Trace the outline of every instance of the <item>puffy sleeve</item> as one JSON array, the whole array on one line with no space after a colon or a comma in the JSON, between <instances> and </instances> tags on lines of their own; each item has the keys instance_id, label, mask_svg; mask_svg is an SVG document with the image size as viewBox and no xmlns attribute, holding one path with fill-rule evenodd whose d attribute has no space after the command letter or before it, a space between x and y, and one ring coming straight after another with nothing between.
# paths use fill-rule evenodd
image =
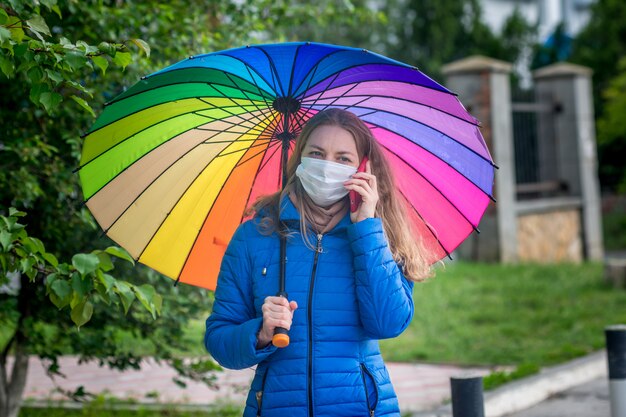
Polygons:
<instances>
[{"instance_id":1,"label":"puffy sleeve","mask_svg":"<svg viewBox=\"0 0 626 417\"><path fill-rule=\"evenodd\" d=\"M229 244L223 258L218 278L212 313L206 321L205 345L207 350L219 364L226 368L235 369L243 369L257 364L274 352L277 348L271 344L264 349L256 350L256 339L262 325L262 317L256 317L252 288L251 263L246 243L246 228L255 226L248 222L239 226Z\"/></svg>"},{"instance_id":2,"label":"puffy sleeve","mask_svg":"<svg viewBox=\"0 0 626 417\"><path fill-rule=\"evenodd\" d=\"M413 283L408 281L404 276L400 268L393 258L383 231L382 220L378 218L370 218L353 224L348 227L348 234L354 256L354 266L356 277L356 290L360 316L362 324L367 334L372 338L381 339L396 337L404 331L412 319L414 310L412 295Z\"/></svg>"}]
</instances>

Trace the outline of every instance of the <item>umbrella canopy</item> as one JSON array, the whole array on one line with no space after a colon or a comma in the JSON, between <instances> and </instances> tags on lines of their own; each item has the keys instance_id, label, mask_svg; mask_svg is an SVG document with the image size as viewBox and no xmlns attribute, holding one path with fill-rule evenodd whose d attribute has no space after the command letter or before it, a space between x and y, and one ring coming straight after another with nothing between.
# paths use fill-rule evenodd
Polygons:
<instances>
[{"instance_id":1,"label":"umbrella canopy","mask_svg":"<svg viewBox=\"0 0 626 417\"><path fill-rule=\"evenodd\" d=\"M214 289L221 259L234 230L245 217L244 212L256 198L281 189L283 165L303 125L316 113L326 108L342 108L357 114L372 131L394 169L399 191L414 210L410 213L427 247L433 252L433 261L448 255L476 228L492 196L494 166L475 119L464 108L454 94L413 67L365 50L317 43L288 43L251 46L191 57L144 78L109 103L85 137L79 171L85 202L105 232L139 261L180 282Z\"/></svg>"}]
</instances>

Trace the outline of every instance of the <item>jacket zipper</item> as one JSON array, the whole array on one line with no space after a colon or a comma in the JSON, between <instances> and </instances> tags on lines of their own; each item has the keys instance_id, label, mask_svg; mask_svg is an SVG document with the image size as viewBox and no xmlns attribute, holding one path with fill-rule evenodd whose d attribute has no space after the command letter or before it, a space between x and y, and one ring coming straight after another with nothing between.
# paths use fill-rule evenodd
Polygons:
<instances>
[{"instance_id":1,"label":"jacket zipper","mask_svg":"<svg viewBox=\"0 0 626 417\"><path fill-rule=\"evenodd\" d=\"M315 253L310 283L308 305L308 371L308 401L309 417L313 417L312 388L312 339L313 335L312 328L312 304L314 285L316 273L318 257L321 252L321 242L323 235L318 233L317 238L317 245Z\"/></svg>"},{"instance_id":2,"label":"jacket zipper","mask_svg":"<svg viewBox=\"0 0 626 417\"><path fill-rule=\"evenodd\" d=\"M266 369L265 373L263 376L260 390L256 392L256 398L258 407L257 412L257 417L261 417L261 411L263 399L264 389L265 384L269 369Z\"/></svg>"},{"instance_id":3,"label":"jacket zipper","mask_svg":"<svg viewBox=\"0 0 626 417\"><path fill-rule=\"evenodd\" d=\"M365 366L363 363L360 364L361 368L361 372L366 401L369 414L370 417L374 417L375 413L375 407L372 407L371 403L370 403L366 380L366 374L374 381L373 377L369 371Z\"/></svg>"}]
</instances>

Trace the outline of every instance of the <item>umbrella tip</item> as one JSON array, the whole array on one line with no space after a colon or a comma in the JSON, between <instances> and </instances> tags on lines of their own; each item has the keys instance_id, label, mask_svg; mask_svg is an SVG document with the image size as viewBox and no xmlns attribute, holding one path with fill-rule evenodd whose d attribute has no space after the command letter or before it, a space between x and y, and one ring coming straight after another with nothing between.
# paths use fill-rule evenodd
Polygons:
<instances>
[{"instance_id":1,"label":"umbrella tip","mask_svg":"<svg viewBox=\"0 0 626 417\"><path fill-rule=\"evenodd\" d=\"M195 58L195 56L191 55L189 57L190 60Z\"/></svg>"},{"instance_id":2,"label":"umbrella tip","mask_svg":"<svg viewBox=\"0 0 626 417\"><path fill-rule=\"evenodd\" d=\"M494 163L492 163L494 168L499 170L500 169L499 166Z\"/></svg>"},{"instance_id":3,"label":"umbrella tip","mask_svg":"<svg viewBox=\"0 0 626 417\"><path fill-rule=\"evenodd\" d=\"M80 136L81 139L84 139L87 135L88 137L88 133L82 133Z\"/></svg>"},{"instance_id":4,"label":"umbrella tip","mask_svg":"<svg viewBox=\"0 0 626 417\"><path fill-rule=\"evenodd\" d=\"M175 281L173 285L175 287L177 287L180 279L180 277L178 277Z\"/></svg>"},{"instance_id":5,"label":"umbrella tip","mask_svg":"<svg viewBox=\"0 0 626 417\"><path fill-rule=\"evenodd\" d=\"M140 80L145 80L147 77L146 76L142 76L141 75Z\"/></svg>"}]
</instances>

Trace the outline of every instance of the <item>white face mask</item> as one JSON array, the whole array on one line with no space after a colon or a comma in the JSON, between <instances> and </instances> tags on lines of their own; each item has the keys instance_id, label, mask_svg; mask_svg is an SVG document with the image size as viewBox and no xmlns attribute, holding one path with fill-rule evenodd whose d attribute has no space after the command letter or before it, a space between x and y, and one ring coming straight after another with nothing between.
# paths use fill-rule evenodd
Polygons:
<instances>
[{"instance_id":1,"label":"white face mask","mask_svg":"<svg viewBox=\"0 0 626 417\"><path fill-rule=\"evenodd\" d=\"M347 195L349 191L344 187L343 183L349 179L357 172L358 168L338 163L314 158L302 157L301 164L297 167L296 174L307 193L314 203L322 207L326 207L331 205Z\"/></svg>"}]
</instances>

